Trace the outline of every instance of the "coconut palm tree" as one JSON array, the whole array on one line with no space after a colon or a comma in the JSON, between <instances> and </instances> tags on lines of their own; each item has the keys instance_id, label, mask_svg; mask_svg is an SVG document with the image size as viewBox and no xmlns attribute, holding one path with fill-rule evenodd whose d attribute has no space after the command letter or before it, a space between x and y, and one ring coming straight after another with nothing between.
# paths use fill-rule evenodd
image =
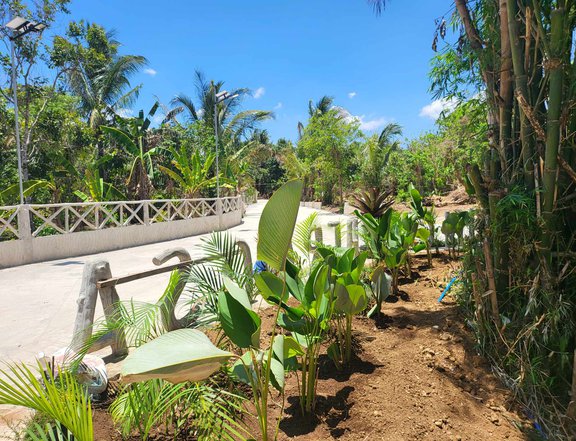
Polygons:
<instances>
[{"instance_id":1,"label":"coconut palm tree","mask_svg":"<svg viewBox=\"0 0 576 441\"><path fill-rule=\"evenodd\" d=\"M259 123L273 117L273 112L262 110L240 110L242 99L251 93L249 89L243 88L229 90L231 98L215 105L215 95L224 90L224 81L207 81L203 73L195 70L196 101L190 96L183 93L176 95L172 102L173 108L166 116L165 120L176 120L177 115L184 114L187 123L201 122L214 130L215 115L213 110L217 110L218 135L222 141L221 146L231 145L226 140L235 143L252 132Z\"/></svg>"},{"instance_id":2,"label":"coconut palm tree","mask_svg":"<svg viewBox=\"0 0 576 441\"><path fill-rule=\"evenodd\" d=\"M106 31L96 24L82 23L71 23L68 35L71 40L67 40L62 37L56 37L54 45L58 49L59 57L55 60L55 64L65 67L67 74L67 83L72 93L80 99L80 109L95 133L97 154L100 159L105 153L105 145L103 141L101 127L107 125L112 125L116 117L132 105L138 97L142 85L131 86L130 78L143 67L147 64L146 58L138 55L119 55L118 51L120 44L115 38L114 32ZM106 169L100 169L102 176L106 176Z\"/></svg>"},{"instance_id":3,"label":"coconut palm tree","mask_svg":"<svg viewBox=\"0 0 576 441\"><path fill-rule=\"evenodd\" d=\"M309 110L309 116L312 117L315 115L321 115L326 113L333 108L333 104L334 98L330 96L324 95L315 103L311 100L309 100L308 108ZM299 138L301 138L303 134L304 130L304 124L299 121L297 126Z\"/></svg>"}]
</instances>

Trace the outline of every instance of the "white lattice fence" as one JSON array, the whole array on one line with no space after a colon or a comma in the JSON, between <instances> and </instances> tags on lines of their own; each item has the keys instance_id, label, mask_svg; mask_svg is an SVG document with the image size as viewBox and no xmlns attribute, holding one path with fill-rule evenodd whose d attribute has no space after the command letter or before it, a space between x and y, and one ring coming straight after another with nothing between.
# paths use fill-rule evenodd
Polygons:
<instances>
[{"instance_id":1,"label":"white lattice fence","mask_svg":"<svg viewBox=\"0 0 576 441\"><path fill-rule=\"evenodd\" d=\"M0 241L4 240L19 239L20 237L18 223L18 218L20 206L6 206L4 207L0 207Z\"/></svg>"},{"instance_id":2,"label":"white lattice fence","mask_svg":"<svg viewBox=\"0 0 576 441\"><path fill-rule=\"evenodd\" d=\"M23 239L23 228L28 232L24 235L33 237L68 234L81 231L90 231L138 225L145 225L218 215L218 200L214 199L188 199L77 203L51 204L38 204L0 207L0 241ZM221 198L222 214L242 209L242 202L240 197ZM27 225L21 225L23 218Z\"/></svg>"}]
</instances>

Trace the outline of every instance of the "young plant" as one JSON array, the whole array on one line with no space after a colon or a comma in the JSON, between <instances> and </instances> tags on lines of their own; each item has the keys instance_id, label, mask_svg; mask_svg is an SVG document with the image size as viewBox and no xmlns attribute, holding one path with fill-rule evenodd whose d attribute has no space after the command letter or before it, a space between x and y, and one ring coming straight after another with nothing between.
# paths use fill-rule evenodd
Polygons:
<instances>
[{"instance_id":1,"label":"young plant","mask_svg":"<svg viewBox=\"0 0 576 441\"><path fill-rule=\"evenodd\" d=\"M26 407L39 413L50 420L45 427L38 425L28 429L27 435L34 439L51 439L53 435L59 439L65 440L74 439L80 441L90 441L94 439L91 404L86 392L70 371L62 370L56 375L49 369L45 370L39 363L35 371L23 364L7 364L5 368L0 370L0 405L6 404Z\"/></svg>"},{"instance_id":2,"label":"young plant","mask_svg":"<svg viewBox=\"0 0 576 441\"><path fill-rule=\"evenodd\" d=\"M428 229L429 233L425 241L429 266L432 266L432 260L431 247L434 242L436 229L435 225L436 221L436 216L434 212L434 207L428 208L424 207L422 203L422 196L412 183L410 183L409 190L411 201L411 207L414 214L420 223Z\"/></svg>"},{"instance_id":3,"label":"young plant","mask_svg":"<svg viewBox=\"0 0 576 441\"><path fill-rule=\"evenodd\" d=\"M279 351L279 346L286 347L284 338L276 337L277 326L273 326L270 346L265 349L260 348L261 319L252 309L248 292L225 276L224 281L225 289L220 292L218 298L218 315L223 332L242 355L219 349L200 330L182 329L167 333L139 347L126 358L122 371L124 381L145 381L156 378L175 383L204 380L230 360L236 359L231 370L237 377L251 385L253 403L256 410L261 441L270 440L269 428L268 401L271 386L279 390L283 400L284 378L284 367L288 362L284 357L284 350ZM298 181L289 181L275 193L264 208L259 224L257 254L258 259L266 262L270 269L285 276L287 256L296 221L303 184ZM272 295L267 295L268 291L262 293L272 304L288 297L288 291L285 277L272 287ZM275 310L275 324L280 312L280 305ZM279 427L277 423L273 438L277 438Z\"/></svg>"},{"instance_id":4,"label":"young plant","mask_svg":"<svg viewBox=\"0 0 576 441\"><path fill-rule=\"evenodd\" d=\"M372 295L375 301L375 304L366 315L371 318L375 313L380 317L383 302L389 297L391 290L391 285L392 279L385 271L383 266L379 266L371 273L371 289Z\"/></svg>"},{"instance_id":5,"label":"young plant","mask_svg":"<svg viewBox=\"0 0 576 441\"><path fill-rule=\"evenodd\" d=\"M280 305L282 310L277 319L278 324L290 333L293 340L301 350L294 350L292 355L300 358L299 368L301 373L300 384L300 402L303 414L311 414L315 408L318 364L318 359L322 343L329 328L332 314L332 306L334 299L334 290L329 281L329 267L321 261L316 261L305 283L300 277L300 268L288 262L286 270L282 275L286 282L288 290L282 298L277 294L282 283L282 279L269 272L262 272L256 276L256 283L265 299L269 302ZM298 302L298 306L290 306L286 304L290 293Z\"/></svg>"},{"instance_id":6,"label":"young plant","mask_svg":"<svg viewBox=\"0 0 576 441\"><path fill-rule=\"evenodd\" d=\"M384 253L383 244L387 237L393 212L393 209L387 209L381 217L375 217L368 213L362 214L357 210L354 212L361 222L361 227L359 230L359 234L370 252L372 258L376 260L376 263L380 263L384 261Z\"/></svg>"},{"instance_id":7,"label":"young plant","mask_svg":"<svg viewBox=\"0 0 576 441\"><path fill-rule=\"evenodd\" d=\"M330 269L330 282L334 287L333 321L336 326L336 342L328 348L328 355L336 362L337 366L347 365L350 361L352 352L352 320L355 315L363 311L368 303L368 297L364 285L361 280L363 270L368 253L364 252L355 257L355 249L336 249L320 248L318 251Z\"/></svg>"},{"instance_id":8,"label":"young plant","mask_svg":"<svg viewBox=\"0 0 576 441\"><path fill-rule=\"evenodd\" d=\"M409 250L413 247L417 232L417 226L411 219L408 213L404 213L400 214L394 213L389 230L382 245L384 253L384 261L392 276L392 289L394 294L397 295L399 291L398 286L399 273L400 269L408 264Z\"/></svg>"}]
</instances>

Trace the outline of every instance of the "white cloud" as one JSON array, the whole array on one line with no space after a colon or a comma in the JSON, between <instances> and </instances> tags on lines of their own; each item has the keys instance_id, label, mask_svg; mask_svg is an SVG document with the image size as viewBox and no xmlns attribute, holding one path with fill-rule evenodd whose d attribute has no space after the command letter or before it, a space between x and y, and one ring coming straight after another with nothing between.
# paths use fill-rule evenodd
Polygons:
<instances>
[{"instance_id":1,"label":"white cloud","mask_svg":"<svg viewBox=\"0 0 576 441\"><path fill-rule=\"evenodd\" d=\"M349 98L352 99L357 95L357 92L356 92L352 91L354 92L349 92L348 95Z\"/></svg>"},{"instance_id":2,"label":"white cloud","mask_svg":"<svg viewBox=\"0 0 576 441\"><path fill-rule=\"evenodd\" d=\"M157 73L157 71L151 68L146 68L145 70L144 68L144 73L145 73L151 76L155 76Z\"/></svg>"},{"instance_id":3,"label":"white cloud","mask_svg":"<svg viewBox=\"0 0 576 441\"><path fill-rule=\"evenodd\" d=\"M282 102L278 102L278 103L274 108L274 110L278 110L282 108L283 107L283 103Z\"/></svg>"},{"instance_id":4,"label":"white cloud","mask_svg":"<svg viewBox=\"0 0 576 441\"><path fill-rule=\"evenodd\" d=\"M458 100L456 98L452 98L448 99L444 98L445 99L438 99L427 105L423 107L420 111L419 116L428 118L433 120L437 120L444 110L448 113L452 112L458 104Z\"/></svg>"},{"instance_id":5,"label":"white cloud","mask_svg":"<svg viewBox=\"0 0 576 441\"><path fill-rule=\"evenodd\" d=\"M123 118L129 118L134 116L134 111L130 109L126 108L121 108L116 111L116 113L117 115Z\"/></svg>"},{"instance_id":6,"label":"white cloud","mask_svg":"<svg viewBox=\"0 0 576 441\"><path fill-rule=\"evenodd\" d=\"M383 117L379 117L370 119L366 119L366 115L353 115L347 110L343 108L338 106L334 106L333 109L337 110L340 116L351 122L354 121L359 123L359 129L367 131L372 131L380 128L390 122L390 119Z\"/></svg>"},{"instance_id":7,"label":"white cloud","mask_svg":"<svg viewBox=\"0 0 576 441\"><path fill-rule=\"evenodd\" d=\"M383 117L372 119L365 119L365 115L361 115L363 116L356 117L360 123L360 130L372 131L380 128L387 124L389 120Z\"/></svg>"},{"instance_id":8,"label":"white cloud","mask_svg":"<svg viewBox=\"0 0 576 441\"><path fill-rule=\"evenodd\" d=\"M265 88L263 87L258 87L254 92L253 97L256 99L258 99L262 97L265 93Z\"/></svg>"}]
</instances>

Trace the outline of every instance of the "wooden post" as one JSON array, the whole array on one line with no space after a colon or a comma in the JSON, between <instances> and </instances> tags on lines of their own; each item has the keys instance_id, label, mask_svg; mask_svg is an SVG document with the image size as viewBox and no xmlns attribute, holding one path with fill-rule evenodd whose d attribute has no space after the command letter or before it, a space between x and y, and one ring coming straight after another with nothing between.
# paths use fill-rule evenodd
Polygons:
<instances>
[{"instance_id":1,"label":"wooden post","mask_svg":"<svg viewBox=\"0 0 576 441\"><path fill-rule=\"evenodd\" d=\"M70 346L72 350L77 351L85 347L88 343L92 335L96 305L99 291L97 285L98 281L103 280L110 279L112 276L109 263L104 260L93 261L87 262L84 268L81 287L79 297L77 301L78 305L73 334L73 339ZM125 337L122 332L117 332L112 335L107 336L90 346L89 352L100 349L106 346L110 345L114 356L119 356L127 353L127 346ZM101 288L100 295L105 314L107 320L115 320L117 312L115 304L120 300L114 286L105 288Z\"/></svg>"}]
</instances>

